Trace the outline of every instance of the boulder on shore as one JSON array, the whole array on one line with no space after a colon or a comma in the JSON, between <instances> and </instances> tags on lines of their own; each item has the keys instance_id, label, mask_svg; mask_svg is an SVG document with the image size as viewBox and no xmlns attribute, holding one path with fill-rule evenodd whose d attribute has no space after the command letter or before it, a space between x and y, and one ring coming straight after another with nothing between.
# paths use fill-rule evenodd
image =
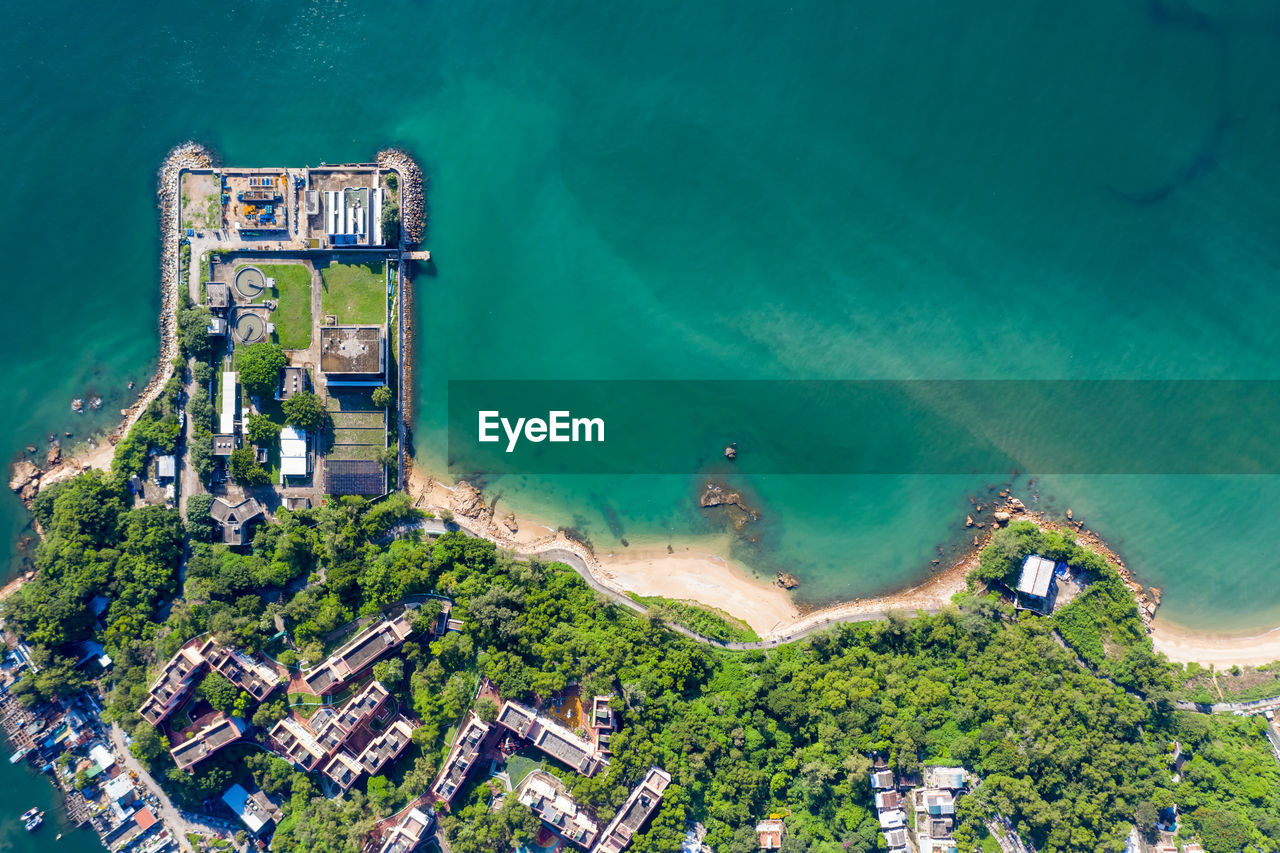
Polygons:
<instances>
[{"instance_id":1,"label":"boulder on shore","mask_svg":"<svg viewBox=\"0 0 1280 853\"><path fill-rule=\"evenodd\" d=\"M513 534L518 533L518 522L514 513L507 513L503 520L504 526Z\"/></svg>"},{"instance_id":2,"label":"boulder on shore","mask_svg":"<svg viewBox=\"0 0 1280 853\"><path fill-rule=\"evenodd\" d=\"M61 452L59 443L54 443L49 450L46 457L46 464L51 466L57 464L61 458Z\"/></svg>"},{"instance_id":3,"label":"boulder on shore","mask_svg":"<svg viewBox=\"0 0 1280 853\"><path fill-rule=\"evenodd\" d=\"M776 578L776 582L779 587L790 590L799 586L800 582L798 578L794 575L786 572L779 571Z\"/></svg>"},{"instance_id":4,"label":"boulder on shore","mask_svg":"<svg viewBox=\"0 0 1280 853\"><path fill-rule=\"evenodd\" d=\"M32 500L39 491L39 485L42 474L39 468L29 460L21 460L13 466L10 483L10 488L19 495L20 499L26 502Z\"/></svg>"},{"instance_id":5,"label":"boulder on shore","mask_svg":"<svg viewBox=\"0 0 1280 853\"><path fill-rule=\"evenodd\" d=\"M471 518L476 518L484 514L486 507L485 503L479 491L470 484L464 481L459 483L451 498L454 512L464 517Z\"/></svg>"}]
</instances>

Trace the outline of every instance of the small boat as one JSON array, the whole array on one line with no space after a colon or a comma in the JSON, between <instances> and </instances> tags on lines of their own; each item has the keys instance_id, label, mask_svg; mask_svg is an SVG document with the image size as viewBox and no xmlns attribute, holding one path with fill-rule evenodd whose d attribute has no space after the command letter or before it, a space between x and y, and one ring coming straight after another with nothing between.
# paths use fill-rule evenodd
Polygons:
<instances>
[{"instance_id":1,"label":"small boat","mask_svg":"<svg viewBox=\"0 0 1280 853\"><path fill-rule=\"evenodd\" d=\"M39 814L40 810L36 807L32 807L25 812L21 815L21 819L25 821L29 820Z\"/></svg>"},{"instance_id":2,"label":"small boat","mask_svg":"<svg viewBox=\"0 0 1280 853\"><path fill-rule=\"evenodd\" d=\"M31 747L26 747L17 751L10 757L9 762L12 764L16 764L31 751Z\"/></svg>"},{"instance_id":3,"label":"small boat","mask_svg":"<svg viewBox=\"0 0 1280 853\"><path fill-rule=\"evenodd\" d=\"M42 810L25 822L25 827L26 831L31 832L38 828L42 824L44 813Z\"/></svg>"},{"instance_id":4,"label":"small boat","mask_svg":"<svg viewBox=\"0 0 1280 853\"><path fill-rule=\"evenodd\" d=\"M55 837L55 841L59 840L63 837L63 833L58 833Z\"/></svg>"}]
</instances>

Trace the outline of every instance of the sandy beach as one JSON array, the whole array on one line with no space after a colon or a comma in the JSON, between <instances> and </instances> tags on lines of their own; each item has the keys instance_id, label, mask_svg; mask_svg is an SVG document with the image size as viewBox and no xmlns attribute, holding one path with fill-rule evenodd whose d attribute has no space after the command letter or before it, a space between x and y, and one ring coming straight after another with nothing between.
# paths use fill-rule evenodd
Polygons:
<instances>
[{"instance_id":1,"label":"sandy beach","mask_svg":"<svg viewBox=\"0 0 1280 853\"><path fill-rule=\"evenodd\" d=\"M784 589L754 579L715 554L684 549L669 553L664 549L637 549L600 558L600 573L615 585L642 596L656 596L699 603L719 609L745 622L762 637L784 630L801 618L801 613Z\"/></svg>"},{"instance_id":2,"label":"sandy beach","mask_svg":"<svg viewBox=\"0 0 1280 853\"><path fill-rule=\"evenodd\" d=\"M1218 667L1241 666L1256 666L1280 660L1280 627L1246 634L1221 634L1191 630L1157 620L1153 626L1152 638L1155 649L1174 661L1184 663L1194 662Z\"/></svg>"},{"instance_id":3,"label":"sandy beach","mask_svg":"<svg viewBox=\"0 0 1280 853\"><path fill-rule=\"evenodd\" d=\"M966 576L977 563L979 547L954 564L940 568L919 584L880 596L862 598L807 612L800 610L787 591L773 583L755 577L712 552L692 547L639 547L599 556L546 523L532 523L486 506L478 493L468 485L448 486L415 466L409 476L408 489L421 509L449 510L501 546L528 553L564 548L580 556L598 582L617 591L694 602L722 610L750 625L763 639L788 638L835 622L882 618L888 612L938 611L949 603L953 595L966 588ZM1280 628L1243 635L1218 634L1190 630L1156 620L1151 624L1154 647L1178 663L1194 661L1219 666L1258 665L1280 660ZM1121 565L1126 581L1139 597L1139 604L1155 608L1122 561L1091 531L1076 530L1082 541L1101 550ZM1052 524L1030 513L1022 518L1041 524ZM993 528L988 528L979 540L982 546Z\"/></svg>"},{"instance_id":4,"label":"sandy beach","mask_svg":"<svg viewBox=\"0 0 1280 853\"><path fill-rule=\"evenodd\" d=\"M858 599L807 612L800 609L786 590L769 581L755 577L716 554L695 548L636 547L623 552L599 555L546 524L518 520L484 504L478 492L465 483L450 487L414 466L409 476L408 489L419 508L431 510L448 509L471 527L504 547L530 554L556 549L570 550L582 559L598 582L618 592L693 602L717 608L747 623L763 639L786 637L833 622L880 618L888 611L936 611L946 605L955 593L965 588L965 577L977 558L977 550L952 566L935 571L923 581L908 588L878 596Z\"/></svg>"}]
</instances>

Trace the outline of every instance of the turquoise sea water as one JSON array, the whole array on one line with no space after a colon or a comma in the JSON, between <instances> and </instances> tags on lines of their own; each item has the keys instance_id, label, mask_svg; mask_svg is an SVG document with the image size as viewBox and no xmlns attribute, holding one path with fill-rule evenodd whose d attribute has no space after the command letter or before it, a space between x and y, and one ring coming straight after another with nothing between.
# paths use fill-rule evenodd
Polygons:
<instances>
[{"instance_id":1,"label":"turquoise sea water","mask_svg":"<svg viewBox=\"0 0 1280 853\"><path fill-rule=\"evenodd\" d=\"M0 38L4 234L0 449L105 426L154 366L157 258L154 171L169 146L196 137L233 164L313 164L366 158L387 142L409 146L431 177L429 238L437 274L418 279L419 356L415 448L437 471L446 470L444 393L448 379L1280 378L1280 157L1280 10L1268 2L1113 0L1076 3L649 3L623 10L600 3L281 3L94 6L56 0L14 8ZM1164 588L1163 616L1189 626L1245 629L1280 622L1275 536L1280 477L1071 477L1044 479L1022 498L1082 516L1120 549L1146 582ZM764 518L731 554L756 572L794 571L806 602L877 592L924 577L937 548L964 546L963 516L991 478L772 476L736 481ZM576 526L602 550L692 542L723 529L695 507L700 480L686 476L490 479L487 494L534 517ZM0 534L17 541L27 517L11 496L0 498ZM97 415L72 415L69 400L97 391L106 401Z\"/></svg>"}]
</instances>

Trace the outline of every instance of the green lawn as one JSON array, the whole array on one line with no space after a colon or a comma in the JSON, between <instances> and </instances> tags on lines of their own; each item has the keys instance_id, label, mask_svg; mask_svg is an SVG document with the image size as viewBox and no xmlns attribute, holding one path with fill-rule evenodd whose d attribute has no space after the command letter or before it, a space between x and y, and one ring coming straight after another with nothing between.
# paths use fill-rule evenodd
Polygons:
<instances>
[{"instance_id":1,"label":"green lawn","mask_svg":"<svg viewBox=\"0 0 1280 853\"><path fill-rule=\"evenodd\" d=\"M331 460L355 460L376 461L383 445L353 444L340 445L336 444L327 452L326 457Z\"/></svg>"},{"instance_id":2,"label":"green lawn","mask_svg":"<svg viewBox=\"0 0 1280 853\"><path fill-rule=\"evenodd\" d=\"M336 316L340 324L384 324L387 318L387 304L384 262L353 264L333 263L321 269L322 287L322 309L324 314Z\"/></svg>"},{"instance_id":3,"label":"green lawn","mask_svg":"<svg viewBox=\"0 0 1280 853\"><path fill-rule=\"evenodd\" d=\"M334 428L334 444L339 445L375 445L379 447L385 446L385 432L380 425L377 429L361 428L350 428L343 426Z\"/></svg>"},{"instance_id":4,"label":"green lawn","mask_svg":"<svg viewBox=\"0 0 1280 853\"><path fill-rule=\"evenodd\" d=\"M523 779L532 771L545 768L548 763L539 755L531 754L533 749L527 748L509 757L506 762L505 768L513 787L518 786Z\"/></svg>"},{"instance_id":5,"label":"green lawn","mask_svg":"<svg viewBox=\"0 0 1280 853\"><path fill-rule=\"evenodd\" d=\"M353 428L382 429L385 425L385 414L381 411L368 412L352 411L331 411L331 417L336 428L353 429Z\"/></svg>"},{"instance_id":6,"label":"green lawn","mask_svg":"<svg viewBox=\"0 0 1280 853\"><path fill-rule=\"evenodd\" d=\"M275 341L284 349L304 349L310 345L312 326L310 270L299 264L280 264L259 266L266 277L275 279L278 307L271 315L271 320L275 325Z\"/></svg>"}]
</instances>

